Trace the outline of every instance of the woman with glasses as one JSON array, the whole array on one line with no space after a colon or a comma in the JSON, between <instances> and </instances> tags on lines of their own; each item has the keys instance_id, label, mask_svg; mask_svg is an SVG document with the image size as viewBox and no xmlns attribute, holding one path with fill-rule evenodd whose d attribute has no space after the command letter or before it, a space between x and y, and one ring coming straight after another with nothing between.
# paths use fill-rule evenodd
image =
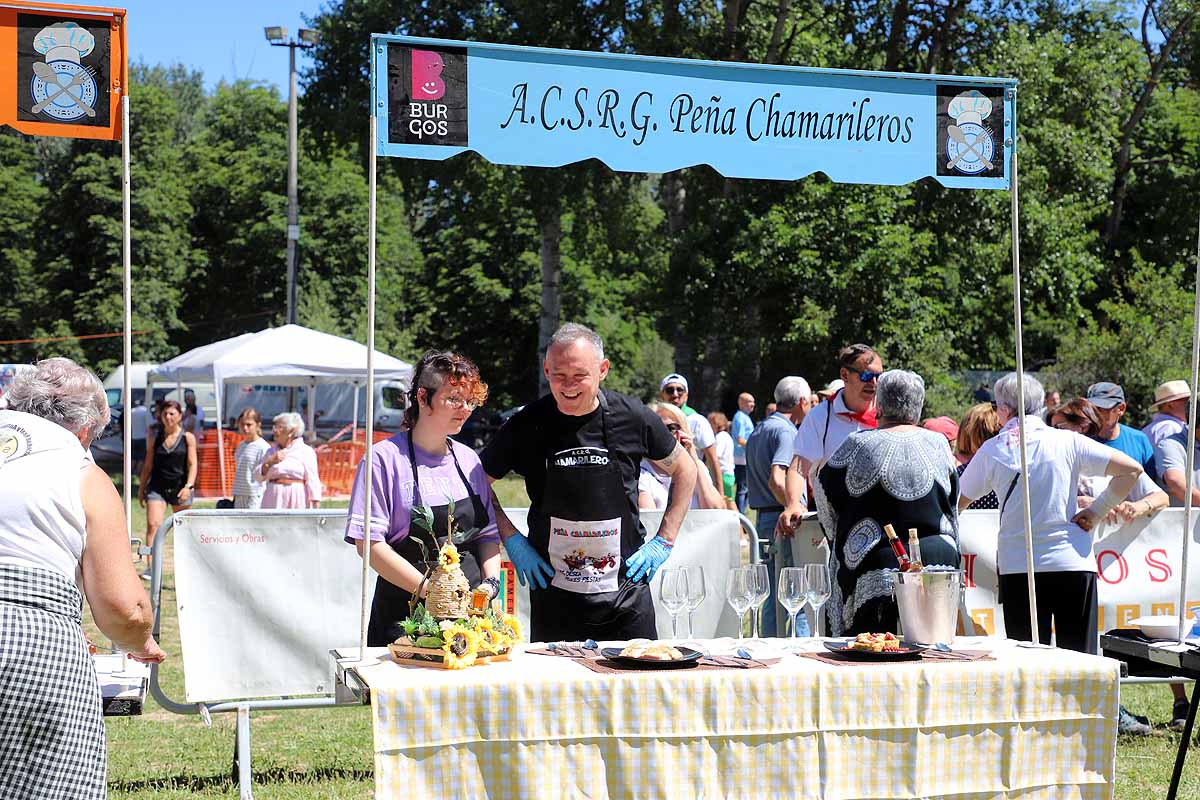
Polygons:
<instances>
[{"instance_id":1,"label":"woman with glasses","mask_svg":"<svg viewBox=\"0 0 1200 800\"><path fill-rule=\"evenodd\" d=\"M261 503L261 509L296 509L317 508L322 498L322 485L319 477L316 453L303 439L305 427L303 419L297 412L287 412L274 416L273 421L273 445L254 474L255 479L266 484Z\"/></svg>"},{"instance_id":2,"label":"woman with glasses","mask_svg":"<svg viewBox=\"0 0 1200 800\"><path fill-rule=\"evenodd\" d=\"M484 499L489 496L489 484L477 454L470 447L449 438L460 431L473 410L482 405L487 396L487 385L481 381L478 369L470 360L453 352L426 352L414 369L405 417L406 430L373 447L370 525L371 562L378 574L368 631L368 646L384 646L403 634L399 623L409 616L409 603L414 593L425 590L422 581L428 563L436 561L439 548L449 540L449 521L452 516L462 569L473 586L482 585L494 598L499 591L499 538L493 510ZM352 490L345 540L363 551L365 462L360 462Z\"/></svg>"},{"instance_id":3,"label":"woman with glasses","mask_svg":"<svg viewBox=\"0 0 1200 800\"><path fill-rule=\"evenodd\" d=\"M899 611L893 596L894 571L900 566L882 529L890 523L906 542L909 529L917 529L922 564L958 568L960 561L957 512L958 476L946 437L918 426L925 397L924 381L918 374L898 369L882 373L877 383L878 430L866 430L850 435L819 471L818 479L826 502L817 505L823 528L832 535L831 558L834 568L833 590L828 607L830 628L835 635L896 631Z\"/></svg>"},{"instance_id":4,"label":"woman with glasses","mask_svg":"<svg viewBox=\"0 0 1200 800\"><path fill-rule=\"evenodd\" d=\"M686 417L680 409L671 403L651 403L646 407L659 417L684 450L696 460L699 468L690 508L717 509L726 508L725 498L714 485L708 471L702 467L701 457L694 444ZM666 508L671 480L671 476L657 467L652 461L643 458L638 481L638 505L640 509L661 510Z\"/></svg>"}]
</instances>

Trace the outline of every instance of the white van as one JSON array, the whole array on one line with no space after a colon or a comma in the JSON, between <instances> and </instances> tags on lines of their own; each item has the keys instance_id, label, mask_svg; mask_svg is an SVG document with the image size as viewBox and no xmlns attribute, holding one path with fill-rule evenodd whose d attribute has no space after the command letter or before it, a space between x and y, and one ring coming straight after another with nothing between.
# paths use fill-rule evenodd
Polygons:
<instances>
[{"instance_id":1,"label":"white van","mask_svg":"<svg viewBox=\"0 0 1200 800\"><path fill-rule=\"evenodd\" d=\"M158 365L146 362L133 362L130 369L130 389L133 403L129 403L122 396L124 369L123 365L118 366L105 377L103 383L109 406L120 404L126 408L131 408L138 405L152 406L146 400L147 374ZM184 391L191 390L195 393L197 404L203 411L206 422L211 421L211 425L215 425L216 413L216 396L213 383L185 383L181 384ZM154 400L169 399L177 401L183 406L183 399L176 384L155 382L154 387Z\"/></svg>"}]
</instances>

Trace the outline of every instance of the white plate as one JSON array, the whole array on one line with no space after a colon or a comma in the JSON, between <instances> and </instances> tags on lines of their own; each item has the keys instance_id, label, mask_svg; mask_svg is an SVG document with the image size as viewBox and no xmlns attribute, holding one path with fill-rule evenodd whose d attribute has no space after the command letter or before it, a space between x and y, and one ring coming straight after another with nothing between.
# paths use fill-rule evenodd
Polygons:
<instances>
[{"instance_id":1,"label":"white plate","mask_svg":"<svg viewBox=\"0 0 1200 800\"><path fill-rule=\"evenodd\" d=\"M1178 615L1156 615L1136 618L1130 621L1129 626L1138 628L1146 637L1154 639L1176 639L1178 635ZM1185 637L1189 635L1195 623L1195 619L1190 616L1186 618L1184 631Z\"/></svg>"}]
</instances>

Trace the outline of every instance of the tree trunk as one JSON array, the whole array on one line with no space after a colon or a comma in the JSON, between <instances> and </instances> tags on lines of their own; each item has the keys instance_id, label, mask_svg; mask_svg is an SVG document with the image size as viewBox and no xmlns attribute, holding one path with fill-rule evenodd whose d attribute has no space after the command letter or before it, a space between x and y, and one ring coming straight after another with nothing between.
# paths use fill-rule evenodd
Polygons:
<instances>
[{"instance_id":1,"label":"tree trunk","mask_svg":"<svg viewBox=\"0 0 1200 800\"><path fill-rule=\"evenodd\" d=\"M893 11L886 50L886 57L885 70L894 71L898 70L902 51L906 41L910 5L909 0L899 0Z\"/></svg>"},{"instance_id":2,"label":"tree trunk","mask_svg":"<svg viewBox=\"0 0 1200 800\"><path fill-rule=\"evenodd\" d=\"M560 324L561 308L561 257L560 248L562 236L562 211L560 198L556 195L540 205L536 213L541 239L540 251L541 273L541 309L539 321L538 348L536 368L540 396L548 393L548 386L542 366L549 340Z\"/></svg>"},{"instance_id":3,"label":"tree trunk","mask_svg":"<svg viewBox=\"0 0 1200 800\"><path fill-rule=\"evenodd\" d=\"M772 33L766 55L765 62L769 64L780 64L780 50L787 18L792 4L792 0L780 0Z\"/></svg>"}]
</instances>

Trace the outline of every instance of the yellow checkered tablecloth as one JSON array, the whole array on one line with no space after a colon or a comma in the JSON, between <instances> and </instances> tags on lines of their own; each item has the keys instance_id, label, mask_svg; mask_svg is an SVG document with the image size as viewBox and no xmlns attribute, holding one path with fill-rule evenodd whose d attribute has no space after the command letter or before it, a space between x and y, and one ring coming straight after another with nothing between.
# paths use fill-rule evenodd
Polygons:
<instances>
[{"instance_id":1,"label":"yellow checkered tablecloth","mask_svg":"<svg viewBox=\"0 0 1200 800\"><path fill-rule=\"evenodd\" d=\"M770 669L596 674L566 659L523 655L513 661L456 671L400 667L380 648L380 662L354 670L371 690L377 798L806 798L860 800L871 798L1113 798L1119 662L1067 651L1023 649L998 640L993 661L841 667L789 655Z\"/></svg>"}]
</instances>

